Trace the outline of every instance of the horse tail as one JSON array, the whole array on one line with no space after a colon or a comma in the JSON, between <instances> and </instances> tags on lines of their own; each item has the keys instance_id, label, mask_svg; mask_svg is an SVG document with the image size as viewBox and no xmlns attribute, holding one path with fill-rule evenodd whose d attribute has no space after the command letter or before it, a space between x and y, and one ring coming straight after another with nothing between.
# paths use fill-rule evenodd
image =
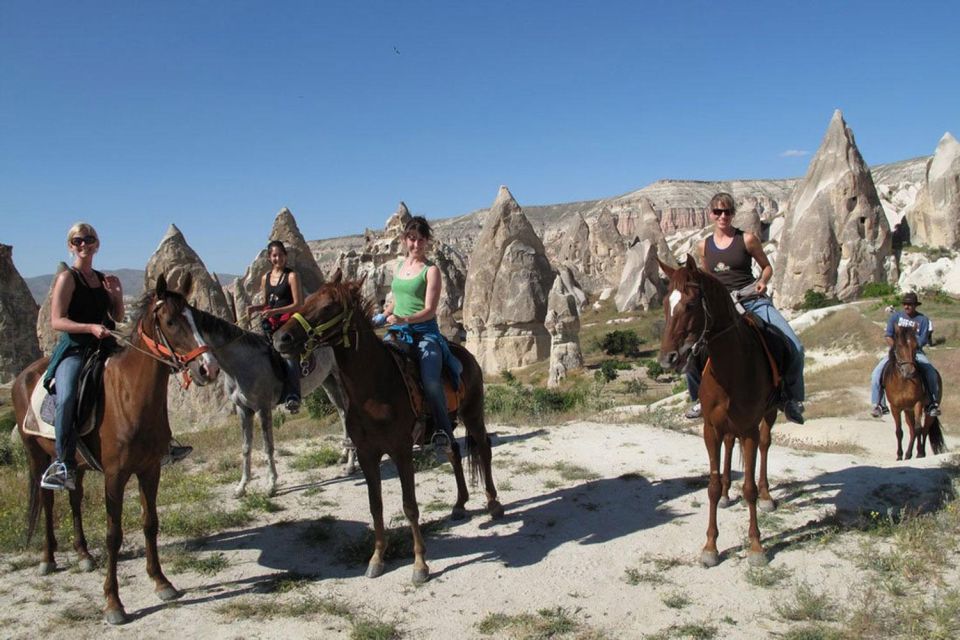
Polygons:
<instances>
[{"instance_id":1,"label":"horse tail","mask_svg":"<svg viewBox=\"0 0 960 640\"><path fill-rule=\"evenodd\" d=\"M933 454L940 454L946 450L945 442L939 418L934 416L928 430L928 437Z\"/></svg>"},{"instance_id":2,"label":"horse tail","mask_svg":"<svg viewBox=\"0 0 960 640\"><path fill-rule=\"evenodd\" d=\"M469 479L471 487L477 487L479 482L485 483L486 480L478 449L479 445L473 435L468 432L465 439L466 443L466 454L469 470Z\"/></svg>"},{"instance_id":3,"label":"horse tail","mask_svg":"<svg viewBox=\"0 0 960 640\"><path fill-rule=\"evenodd\" d=\"M41 510L40 491L40 479L36 476L34 466L30 464L29 481L29 491L27 517L27 531L26 542L29 544L38 524Z\"/></svg>"}]
</instances>

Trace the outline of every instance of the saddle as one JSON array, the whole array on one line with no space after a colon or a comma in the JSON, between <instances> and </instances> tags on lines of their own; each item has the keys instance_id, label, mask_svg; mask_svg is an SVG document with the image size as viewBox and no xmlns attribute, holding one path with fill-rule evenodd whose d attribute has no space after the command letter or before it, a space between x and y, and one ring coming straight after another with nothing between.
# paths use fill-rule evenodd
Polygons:
<instances>
[{"instance_id":1,"label":"saddle","mask_svg":"<svg viewBox=\"0 0 960 640\"><path fill-rule=\"evenodd\" d=\"M75 411L74 423L77 427L77 453L89 467L102 471L99 461L89 450L82 438L96 430L103 416L103 376L110 350L94 349L83 353L84 360L78 380L77 401ZM31 405L36 421L36 427L28 422L23 427L26 433L55 441L56 388L55 381L49 386L55 393L51 393L43 384L36 384L31 395Z\"/></svg>"},{"instance_id":2,"label":"saddle","mask_svg":"<svg viewBox=\"0 0 960 640\"><path fill-rule=\"evenodd\" d=\"M418 418L415 426L414 437L414 444L421 444L432 434L433 428L429 406L425 401L424 394L421 383L419 360L419 354L416 346L399 340L388 339L384 341L400 373L405 385L413 412ZM451 419L451 423L455 423L455 417L465 394L463 383L456 388L450 378L450 372L444 367L443 384L445 393L447 409ZM430 424L430 430L426 429L425 424Z\"/></svg>"},{"instance_id":3,"label":"saddle","mask_svg":"<svg viewBox=\"0 0 960 640\"><path fill-rule=\"evenodd\" d=\"M884 382L888 373L890 373L896 365L896 357L893 349L891 348L888 354L886 363L881 373L880 379L881 399L885 391L885 386ZM926 378L922 372L918 371L918 381L924 393L924 405L929 404L932 400L930 392L928 388ZM914 359L914 363L919 369L919 365ZM937 398L936 401L939 402L943 398ZM941 395L942 397L942 388Z\"/></svg>"}]
</instances>

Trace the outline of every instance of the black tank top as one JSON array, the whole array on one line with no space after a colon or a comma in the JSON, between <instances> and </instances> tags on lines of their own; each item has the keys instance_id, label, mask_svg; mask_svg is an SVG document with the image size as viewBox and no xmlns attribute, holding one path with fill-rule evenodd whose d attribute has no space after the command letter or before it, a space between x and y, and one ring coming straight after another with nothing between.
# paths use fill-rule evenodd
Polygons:
<instances>
[{"instance_id":1,"label":"black tank top","mask_svg":"<svg viewBox=\"0 0 960 640\"><path fill-rule=\"evenodd\" d=\"M268 308L276 308L286 306L293 304L293 297L288 276L293 270L289 268L285 268L277 284L271 286L271 273L266 274L266 294L267 298L265 302Z\"/></svg>"},{"instance_id":2,"label":"black tank top","mask_svg":"<svg viewBox=\"0 0 960 640\"><path fill-rule=\"evenodd\" d=\"M75 287L67 311L67 316L70 320L81 323L101 324L111 330L115 328L115 324L109 315L111 304L109 296L104 286L104 275L98 271L93 271L100 283L100 287L90 287L82 275L75 268L69 268L75 283ZM93 335L85 334L70 334L75 341L82 343L95 342Z\"/></svg>"},{"instance_id":3,"label":"black tank top","mask_svg":"<svg viewBox=\"0 0 960 640\"><path fill-rule=\"evenodd\" d=\"M751 284L755 281L752 270L752 257L745 247L744 232L737 228L732 242L726 249L718 249L711 234L705 241L704 261L706 270L719 279L729 291L739 290Z\"/></svg>"}]
</instances>

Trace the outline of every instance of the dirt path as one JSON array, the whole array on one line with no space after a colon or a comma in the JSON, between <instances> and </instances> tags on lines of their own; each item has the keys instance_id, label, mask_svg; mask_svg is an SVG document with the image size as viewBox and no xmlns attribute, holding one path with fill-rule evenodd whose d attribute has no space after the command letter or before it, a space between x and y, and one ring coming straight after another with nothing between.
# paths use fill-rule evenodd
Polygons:
<instances>
[{"instance_id":1,"label":"dirt path","mask_svg":"<svg viewBox=\"0 0 960 640\"><path fill-rule=\"evenodd\" d=\"M121 595L134 621L120 629L100 623L102 574L81 574L67 569L45 579L36 575L34 566L5 571L0 579L0 636L35 637L42 626L46 637L245 638L306 637L349 637L359 619L388 622L410 638L485 638L478 625L492 614L533 614L543 610L580 623L583 637L638 638L684 624L716 628L716 637L764 638L788 628L775 605L803 583L842 603L866 574L858 567L859 535L855 532L830 537L836 514L851 520L859 512L886 514L891 503L917 508L938 502L950 480L939 467L945 456L904 463L892 462L893 427L836 421L780 430L777 435L830 443L842 432L863 444L868 429L877 432L876 444L859 453L808 452L774 446L769 471L779 509L760 522L776 585L765 587L752 584L741 545L746 533L747 513L740 502L720 513L721 565L708 571L696 565L706 526L705 455L700 437L643 424L574 423L546 428L495 426L495 474L507 516L494 523L482 512L482 492L472 495L470 520L443 524L427 541L432 580L418 589L410 584L411 560L389 561L386 574L375 581L362 577L364 566L348 560L369 553L367 546L353 553L369 522L366 494L361 478L337 478L334 467L311 475L283 469L281 493L274 501L284 510L265 515L241 530L217 534L200 541L196 554L221 561L212 576L191 571L168 575L185 596L173 605L163 605L153 594L140 556L121 564ZM418 494L425 521L442 520L454 494L453 479L446 466L418 474ZM402 523L398 481L385 466L385 512L394 524ZM139 549L140 533L127 531L127 543ZM277 580L291 573L311 576L306 580ZM61 567L73 559L61 553ZM162 540L169 556L171 540ZM232 500L225 485L223 501Z\"/></svg>"}]
</instances>

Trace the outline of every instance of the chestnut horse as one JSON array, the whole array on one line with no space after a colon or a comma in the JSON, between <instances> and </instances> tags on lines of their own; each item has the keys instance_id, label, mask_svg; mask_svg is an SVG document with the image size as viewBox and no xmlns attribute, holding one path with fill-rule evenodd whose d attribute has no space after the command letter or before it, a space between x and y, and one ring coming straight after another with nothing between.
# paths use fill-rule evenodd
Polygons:
<instances>
[{"instance_id":1,"label":"chestnut horse","mask_svg":"<svg viewBox=\"0 0 960 640\"><path fill-rule=\"evenodd\" d=\"M171 435L167 411L167 384L171 371L187 371L195 383L203 385L217 377L219 366L197 331L186 299L192 284L189 275L185 278L181 294L168 289L162 274L157 280L155 292L145 297L134 319L135 330L127 348L110 358L103 374L102 417L96 430L83 438L84 443L103 468L107 524L106 538L108 559L104 591L106 598L105 619L112 624L124 623L127 619L118 591L117 562L122 540L121 519L125 486L132 475L137 476L140 491L147 571L161 600L168 601L181 595L162 573L157 548L158 522L156 502L162 459L168 451ZM52 490L40 489L40 479L55 453L54 441L26 433L24 426L37 422L29 401L35 386L42 380L49 359L44 358L29 365L15 380L12 392L18 427L30 464L29 484L28 541L35 531L42 509L45 515L45 539L41 574L52 573L56 567ZM69 492L73 517L75 550L81 558L80 569L89 571L94 568L83 531L81 509L85 464L79 464L75 489Z\"/></svg>"},{"instance_id":2,"label":"chestnut horse","mask_svg":"<svg viewBox=\"0 0 960 640\"><path fill-rule=\"evenodd\" d=\"M375 547L366 572L367 577L374 578L383 574L386 543L382 509L380 460L387 453L395 463L402 488L403 509L412 529L415 556L413 582L419 584L429 578L415 492L413 454L415 425L419 419L412 406L404 380L391 354L375 332L370 320L370 304L360 293L362 281L342 281L339 270L331 281L306 298L300 314L309 331L294 317L273 335L274 345L282 354L302 353L318 346L331 345L339 370L340 380L347 397L347 430L357 449L358 460L366 482L375 535ZM485 427L482 371L473 356L460 346L451 344L450 348L463 365L462 384L464 393L458 412L467 430L466 443L472 478L481 477L485 485L488 512L494 519L504 515L492 478L490 442ZM464 506L468 495L458 443L453 442L452 452L448 456L455 472L458 494L451 517L460 519L466 515Z\"/></svg>"},{"instance_id":3,"label":"chestnut horse","mask_svg":"<svg viewBox=\"0 0 960 640\"><path fill-rule=\"evenodd\" d=\"M665 368L683 369L692 351L705 347L709 357L705 368L699 393L704 423L703 435L709 458L710 470L708 490L710 509L706 543L701 554L701 563L709 568L719 563L717 544L717 506L730 487L730 462L734 439L740 439L744 470L743 496L749 508L749 561L752 566L761 566L768 562L761 544L756 510L759 490L760 506L765 510L773 509L766 473L766 460L771 438L771 428L777 417L777 392L768 356L755 329L739 314L725 286L710 274L699 269L689 254L685 266L674 269L660 262L660 266L669 279L669 293L664 301L665 325L659 357L660 364ZM725 465L722 482L720 474L720 451L722 443L726 445ZM760 453L759 488L754 479L758 448Z\"/></svg>"},{"instance_id":4,"label":"chestnut horse","mask_svg":"<svg viewBox=\"0 0 960 640\"><path fill-rule=\"evenodd\" d=\"M895 326L894 345L890 348L889 363L883 375L883 383L895 426L897 441L897 461L904 458L902 443L903 432L901 414L905 414L909 432L909 440L906 453L906 459L911 459L915 440L917 444L917 457L921 458L926 456L925 446L928 436L934 455L945 451L945 444L939 418L925 415L925 410L927 393L921 379L915 357L918 349L916 335L914 328ZM942 391L942 380L937 372L938 383Z\"/></svg>"}]
</instances>

